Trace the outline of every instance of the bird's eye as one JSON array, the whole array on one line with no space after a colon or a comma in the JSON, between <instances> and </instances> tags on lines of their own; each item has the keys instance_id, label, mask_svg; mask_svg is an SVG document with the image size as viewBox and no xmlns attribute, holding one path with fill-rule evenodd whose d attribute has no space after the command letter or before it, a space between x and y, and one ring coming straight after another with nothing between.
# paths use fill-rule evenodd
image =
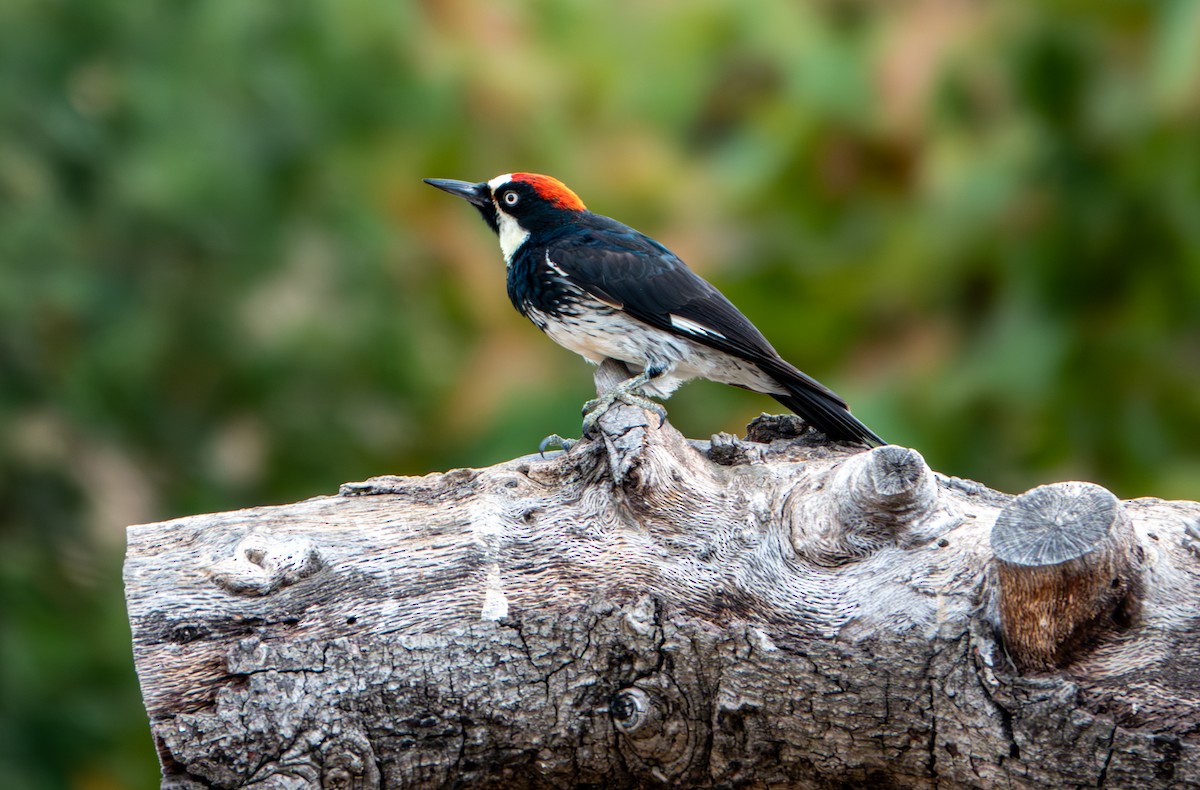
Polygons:
<instances>
[{"instance_id":1,"label":"bird's eye","mask_svg":"<svg viewBox=\"0 0 1200 790\"><path fill-rule=\"evenodd\" d=\"M518 204L520 197L515 191L506 191L504 194L502 199L506 205L510 207L515 206Z\"/></svg>"}]
</instances>

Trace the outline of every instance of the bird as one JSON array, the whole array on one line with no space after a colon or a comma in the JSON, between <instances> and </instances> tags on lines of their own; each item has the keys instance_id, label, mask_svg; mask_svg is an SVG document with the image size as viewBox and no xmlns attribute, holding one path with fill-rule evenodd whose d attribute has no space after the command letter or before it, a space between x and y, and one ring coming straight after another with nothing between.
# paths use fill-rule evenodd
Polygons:
<instances>
[{"instance_id":1,"label":"bird","mask_svg":"<svg viewBox=\"0 0 1200 790\"><path fill-rule=\"evenodd\" d=\"M584 406L584 436L592 432L601 414L618 401L650 409L665 421L666 409L649 398L667 399L683 382L699 377L769 395L832 440L877 446L887 443L850 413L846 401L781 357L764 336L719 290L696 274L666 246L617 220L589 211L579 196L554 176L514 171L477 183L451 179L424 178L424 182L472 204L498 238L505 265L508 296L515 308L554 341L597 365L610 358L624 363L632 376ZM542 444L554 440L568 447L557 435Z\"/></svg>"}]
</instances>

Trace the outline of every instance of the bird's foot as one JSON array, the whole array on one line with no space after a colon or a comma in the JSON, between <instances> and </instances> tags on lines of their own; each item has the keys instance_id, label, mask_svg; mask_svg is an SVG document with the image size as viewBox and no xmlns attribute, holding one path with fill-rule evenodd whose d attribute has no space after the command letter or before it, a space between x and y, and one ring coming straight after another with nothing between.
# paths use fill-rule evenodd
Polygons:
<instances>
[{"instance_id":1,"label":"bird's foot","mask_svg":"<svg viewBox=\"0 0 1200 790\"><path fill-rule=\"evenodd\" d=\"M665 423L667 415L665 408L660 404L641 394L638 389L646 382L638 376L618 385L603 395L584 404L583 411L583 436L591 435L596 431L600 417L618 401L636 407L652 412L659 417L659 428Z\"/></svg>"},{"instance_id":2,"label":"bird's foot","mask_svg":"<svg viewBox=\"0 0 1200 790\"><path fill-rule=\"evenodd\" d=\"M552 434L542 439L538 447L540 456L544 459L547 449L556 446L560 448L562 452L567 453L577 444L577 440L568 439L556 434Z\"/></svg>"}]
</instances>

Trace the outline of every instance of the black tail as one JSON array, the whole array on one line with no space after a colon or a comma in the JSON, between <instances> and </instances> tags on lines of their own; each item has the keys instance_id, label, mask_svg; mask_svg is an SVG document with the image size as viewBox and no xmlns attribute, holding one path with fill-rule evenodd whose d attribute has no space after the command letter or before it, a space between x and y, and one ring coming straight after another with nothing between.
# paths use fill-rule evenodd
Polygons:
<instances>
[{"instance_id":1,"label":"black tail","mask_svg":"<svg viewBox=\"0 0 1200 790\"><path fill-rule=\"evenodd\" d=\"M846 403L834 393L815 380L780 359L781 364L767 371L780 384L788 390L787 395L771 394L774 398L832 440L858 442L873 446L879 446L889 444L851 414ZM768 368L760 363L760 367Z\"/></svg>"}]
</instances>

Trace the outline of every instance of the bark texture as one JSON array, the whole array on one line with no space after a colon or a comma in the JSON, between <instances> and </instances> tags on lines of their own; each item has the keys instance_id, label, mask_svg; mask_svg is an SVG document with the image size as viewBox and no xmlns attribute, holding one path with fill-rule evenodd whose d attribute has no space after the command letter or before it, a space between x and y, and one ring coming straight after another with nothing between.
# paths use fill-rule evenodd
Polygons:
<instances>
[{"instance_id":1,"label":"bark texture","mask_svg":"<svg viewBox=\"0 0 1200 790\"><path fill-rule=\"evenodd\" d=\"M819 443L792 418L761 419L744 441L725 434L694 443L641 409L618 405L601 418L602 435L546 460L533 455L489 468L347 484L337 496L130 528L125 577L136 664L167 788L435 787L1200 787L1200 504L1147 499L1119 502L1095 486L1050 486L1054 506L1101 515L1057 519L1036 503L932 472L917 451L891 446L868 451ZM1036 523L1033 532L1073 531L1079 554L1042 535L1047 550L1009 554L1008 538L991 533L1000 524Z\"/></svg>"}]
</instances>

